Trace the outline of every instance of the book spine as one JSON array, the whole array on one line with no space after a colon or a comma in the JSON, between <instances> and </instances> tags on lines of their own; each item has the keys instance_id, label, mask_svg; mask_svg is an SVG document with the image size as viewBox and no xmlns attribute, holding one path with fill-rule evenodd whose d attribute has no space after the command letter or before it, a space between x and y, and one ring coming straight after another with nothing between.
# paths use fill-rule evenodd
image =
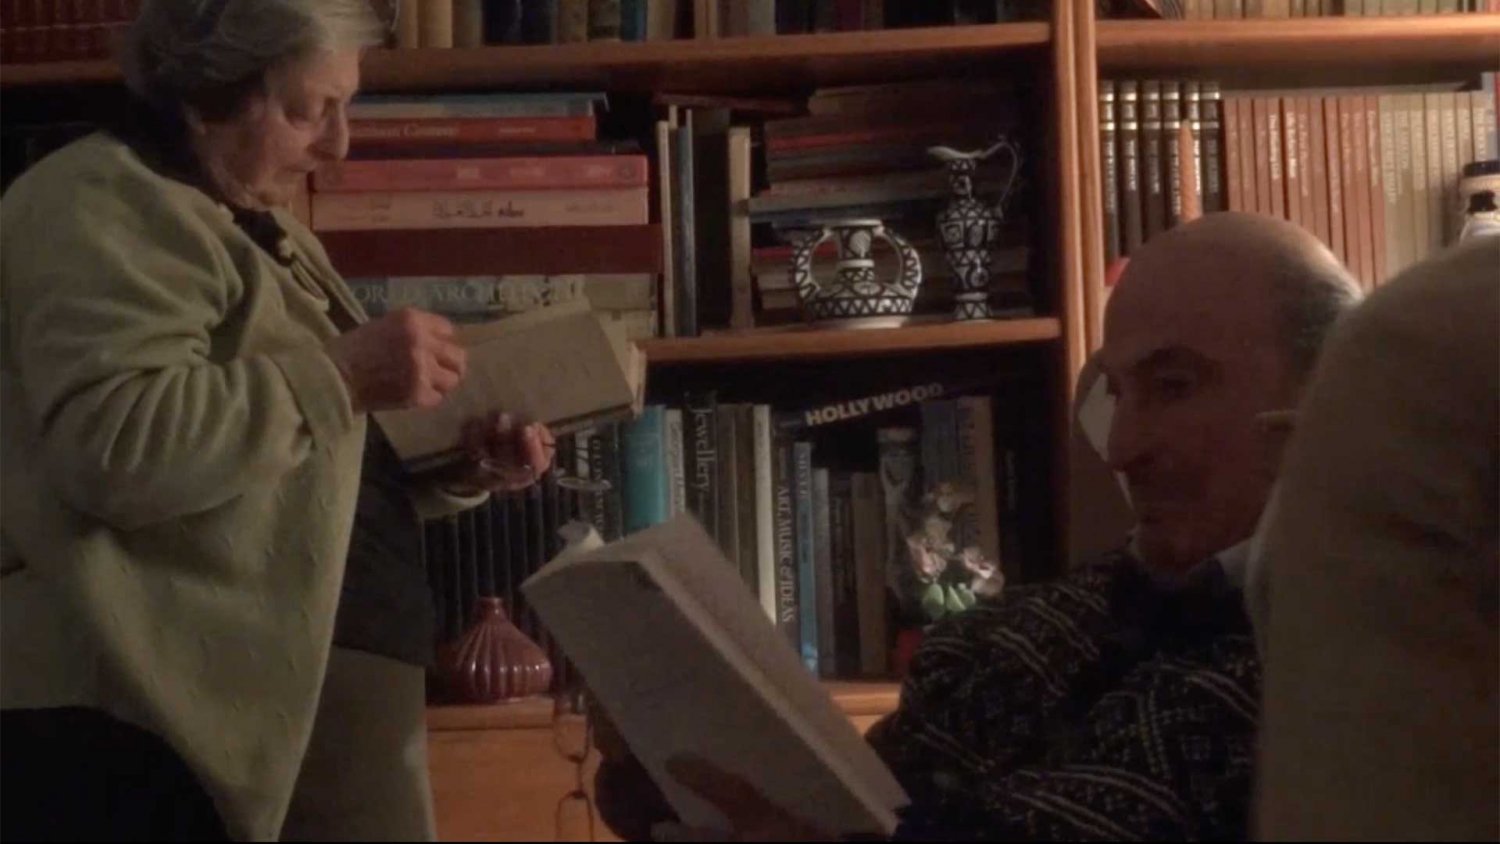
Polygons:
<instances>
[{"instance_id":1,"label":"book spine","mask_svg":"<svg viewBox=\"0 0 1500 844\"><path fill-rule=\"evenodd\" d=\"M1301 180L1297 202L1303 227L1317 235L1322 236L1318 229L1316 209L1315 205L1314 166L1316 162L1313 153L1311 115L1308 106L1308 98L1299 96L1290 99L1296 118L1296 137L1288 141L1295 146L1301 172Z\"/></svg>"},{"instance_id":2,"label":"book spine","mask_svg":"<svg viewBox=\"0 0 1500 844\"><path fill-rule=\"evenodd\" d=\"M818 591L816 571L816 523L813 490L812 443L797 441L794 445L794 468L800 636L800 650L805 666L816 675L819 670L819 642Z\"/></svg>"},{"instance_id":3,"label":"book spine","mask_svg":"<svg viewBox=\"0 0 1500 844\"><path fill-rule=\"evenodd\" d=\"M994 428L991 400L989 396L965 396L956 400L956 415L959 464L965 484L973 491L974 502L965 514L964 545L976 545L988 559L1000 565L999 515L995 473Z\"/></svg>"},{"instance_id":4,"label":"book spine","mask_svg":"<svg viewBox=\"0 0 1500 844\"><path fill-rule=\"evenodd\" d=\"M1379 120L1379 139L1384 211L1383 245L1384 257L1384 267L1381 277L1385 280L1395 275L1401 267L1401 239L1396 235L1400 226L1401 196L1404 188L1398 166L1395 122L1395 95L1385 94L1374 98L1378 104Z\"/></svg>"},{"instance_id":5,"label":"book spine","mask_svg":"<svg viewBox=\"0 0 1500 844\"><path fill-rule=\"evenodd\" d=\"M1269 213L1280 218L1286 218L1283 138L1281 123L1281 110L1279 98L1268 98L1267 103L1268 134L1267 141L1269 175L1270 205Z\"/></svg>"},{"instance_id":6,"label":"book spine","mask_svg":"<svg viewBox=\"0 0 1500 844\"><path fill-rule=\"evenodd\" d=\"M558 43L579 43L589 41L589 10L590 0L558 0Z\"/></svg>"},{"instance_id":7,"label":"book spine","mask_svg":"<svg viewBox=\"0 0 1500 844\"><path fill-rule=\"evenodd\" d=\"M796 652L801 653L801 639L798 556L794 447L791 441L783 439L773 439L774 522L776 626Z\"/></svg>"},{"instance_id":8,"label":"book spine","mask_svg":"<svg viewBox=\"0 0 1500 844\"><path fill-rule=\"evenodd\" d=\"M619 0L620 29L619 34L620 40L627 42L640 42L648 40L647 20L648 14L647 6L649 0Z\"/></svg>"},{"instance_id":9,"label":"book spine","mask_svg":"<svg viewBox=\"0 0 1500 844\"><path fill-rule=\"evenodd\" d=\"M640 416L624 426L623 438L625 454L624 471L624 531L627 535L669 520L669 490L664 449L664 407L657 405L647 405Z\"/></svg>"},{"instance_id":10,"label":"book spine","mask_svg":"<svg viewBox=\"0 0 1500 844\"><path fill-rule=\"evenodd\" d=\"M452 0L453 5L452 14L453 23L452 46L459 48L471 48L483 46L485 42L483 6L482 0Z\"/></svg>"},{"instance_id":11,"label":"book spine","mask_svg":"<svg viewBox=\"0 0 1500 844\"><path fill-rule=\"evenodd\" d=\"M684 400L685 444L685 472L687 480L687 508L711 536L718 537L718 502L717 498L719 465L716 420L716 397L712 392L688 393Z\"/></svg>"},{"instance_id":12,"label":"book spine","mask_svg":"<svg viewBox=\"0 0 1500 844\"><path fill-rule=\"evenodd\" d=\"M534 190L645 187L648 180L648 166L645 156L533 157L506 159L420 159L347 161L321 168L313 176L313 189L324 192L455 190Z\"/></svg>"},{"instance_id":13,"label":"book spine","mask_svg":"<svg viewBox=\"0 0 1500 844\"><path fill-rule=\"evenodd\" d=\"M1371 256L1374 283L1378 285L1388 279L1387 252L1387 223L1386 219L1387 203L1384 181L1386 170L1381 144L1382 124L1378 104L1378 97L1366 95L1362 99L1365 118L1365 137L1370 218Z\"/></svg>"},{"instance_id":14,"label":"book spine","mask_svg":"<svg viewBox=\"0 0 1500 844\"><path fill-rule=\"evenodd\" d=\"M603 470L603 479L608 485L608 491L603 494L605 528L601 538L612 541L624 537L624 477L622 432L620 424L608 424L601 427L600 448L600 458Z\"/></svg>"},{"instance_id":15,"label":"book spine","mask_svg":"<svg viewBox=\"0 0 1500 844\"><path fill-rule=\"evenodd\" d=\"M1412 151L1411 116L1406 94L1396 94L1383 101L1382 108L1388 105L1392 114L1394 144L1395 156L1394 177L1388 180L1388 193L1394 192L1396 203L1396 213L1387 217L1392 223L1390 237L1395 249L1395 259L1389 269L1393 277L1415 262L1416 252L1414 238L1415 229L1413 196L1415 187L1412 176Z\"/></svg>"},{"instance_id":16,"label":"book spine","mask_svg":"<svg viewBox=\"0 0 1500 844\"><path fill-rule=\"evenodd\" d=\"M1442 118L1441 95L1436 93L1426 93L1423 98L1427 201L1426 210L1427 249L1424 257L1429 257L1441 252L1445 244L1444 231L1444 177L1442 159Z\"/></svg>"},{"instance_id":17,"label":"book spine","mask_svg":"<svg viewBox=\"0 0 1500 844\"><path fill-rule=\"evenodd\" d=\"M854 542L854 558L858 596L858 619L860 639L860 673L867 677L882 677L888 672L886 569L888 557L884 543L884 509L879 478L876 473L860 472L854 474L851 480L853 502Z\"/></svg>"},{"instance_id":18,"label":"book spine","mask_svg":"<svg viewBox=\"0 0 1500 844\"><path fill-rule=\"evenodd\" d=\"M1295 97L1283 97L1280 101L1284 134L1283 143L1285 154L1286 203L1287 219L1293 223L1311 229L1310 223L1302 218L1301 193L1307 180L1304 173L1305 161L1301 158L1297 140L1300 126Z\"/></svg>"},{"instance_id":19,"label":"book spine","mask_svg":"<svg viewBox=\"0 0 1500 844\"><path fill-rule=\"evenodd\" d=\"M1106 266L1112 264L1121 254L1119 199L1120 176L1118 166L1115 95L1115 83L1110 80L1100 80L1100 101L1099 112L1101 131L1101 173L1103 180L1102 202L1103 212L1103 226Z\"/></svg>"},{"instance_id":20,"label":"book spine","mask_svg":"<svg viewBox=\"0 0 1500 844\"><path fill-rule=\"evenodd\" d=\"M1444 183L1445 189L1444 208L1448 224L1445 243L1457 243L1464 221L1464 204L1459 189L1464 164L1477 159L1474 152L1469 92L1449 92L1444 94L1443 133Z\"/></svg>"},{"instance_id":21,"label":"book spine","mask_svg":"<svg viewBox=\"0 0 1500 844\"><path fill-rule=\"evenodd\" d=\"M776 509L772 423L770 406L757 403L752 410L753 440L754 539L757 576L757 593L769 619L775 624L778 616Z\"/></svg>"},{"instance_id":22,"label":"book spine","mask_svg":"<svg viewBox=\"0 0 1500 844\"><path fill-rule=\"evenodd\" d=\"M1164 191L1163 164L1161 150L1163 138L1161 83L1157 81L1141 82L1141 107L1140 142L1142 150L1141 175L1143 183L1144 229L1143 237L1147 240L1166 230L1168 223L1167 199Z\"/></svg>"},{"instance_id":23,"label":"book spine","mask_svg":"<svg viewBox=\"0 0 1500 844\"><path fill-rule=\"evenodd\" d=\"M1226 97L1222 102L1224 112L1223 157L1225 164L1228 209L1232 211L1245 211L1245 194L1241 180L1240 131L1238 100Z\"/></svg>"},{"instance_id":24,"label":"book spine","mask_svg":"<svg viewBox=\"0 0 1500 844\"><path fill-rule=\"evenodd\" d=\"M738 437L736 431L737 404L720 402L715 409L715 427L717 440L718 474L717 502L718 508L716 538L726 557L737 567L748 588L754 589L754 576L747 576L746 563L742 558L739 535L739 470Z\"/></svg>"},{"instance_id":25,"label":"book spine","mask_svg":"<svg viewBox=\"0 0 1500 844\"><path fill-rule=\"evenodd\" d=\"M675 130L672 146L673 156L673 206L675 210L673 224L677 315L676 337L694 337L698 335L698 293L696 239L695 232L697 227L694 194L695 167L692 116L689 111L684 124Z\"/></svg>"},{"instance_id":26,"label":"book spine","mask_svg":"<svg viewBox=\"0 0 1500 844\"><path fill-rule=\"evenodd\" d=\"M660 317L665 337L676 337L678 328L676 272L677 268L676 248L675 177L672 147L674 131L672 122L664 119L655 122L655 133L657 222L660 229L662 243L660 289Z\"/></svg>"},{"instance_id":27,"label":"book spine","mask_svg":"<svg viewBox=\"0 0 1500 844\"><path fill-rule=\"evenodd\" d=\"M1369 228L1368 159L1365 147L1365 135L1363 97L1343 95L1340 99L1341 133L1347 121L1348 136L1340 141L1345 147L1346 170L1345 189L1351 200L1346 210L1346 220L1350 234L1346 238L1346 247L1353 256L1351 269L1367 291L1375 286L1372 237Z\"/></svg>"},{"instance_id":28,"label":"book spine","mask_svg":"<svg viewBox=\"0 0 1500 844\"><path fill-rule=\"evenodd\" d=\"M577 191L436 191L337 193L314 194L312 200L314 231L575 226L641 225L648 221L647 191L644 187L629 189Z\"/></svg>"},{"instance_id":29,"label":"book spine","mask_svg":"<svg viewBox=\"0 0 1500 844\"><path fill-rule=\"evenodd\" d=\"M1256 149L1258 128L1254 110L1254 98L1243 96L1235 100L1240 126L1240 147L1237 153L1240 159L1241 187L1245 211L1258 212L1260 205Z\"/></svg>"},{"instance_id":30,"label":"book spine","mask_svg":"<svg viewBox=\"0 0 1500 844\"><path fill-rule=\"evenodd\" d=\"M899 595L904 575L909 569L906 540L911 524L911 516L921 495L920 490L918 451L918 432L908 426L877 429L877 442L879 458L879 478L884 507L885 549L888 555L885 566L888 588Z\"/></svg>"},{"instance_id":31,"label":"book spine","mask_svg":"<svg viewBox=\"0 0 1500 844\"><path fill-rule=\"evenodd\" d=\"M1271 134L1269 118L1269 111L1275 101L1265 97L1256 97L1252 99L1254 124L1254 141L1256 184L1256 212L1266 215L1272 215L1272 192L1270 162L1270 150Z\"/></svg>"},{"instance_id":32,"label":"book spine","mask_svg":"<svg viewBox=\"0 0 1500 844\"><path fill-rule=\"evenodd\" d=\"M1430 185L1428 169L1428 137L1423 94L1418 93L1406 94L1410 137L1410 147L1413 208L1412 213L1414 236L1412 247L1412 263L1420 262L1428 257L1431 247L1430 224Z\"/></svg>"},{"instance_id":33,"label":"book spine","mask_svg":"<svg viewBox=\"0 0 1500 844\"><path fill-rule=\"evenodd\" d=\"M349 140L352 146L374 141L386 144L399 143L414 146L433 144L502 142L536 143L543 142L593 141L596 134L596 117L588 116L509 118L425 118L408 120L388 119L361 119L349 121Z\"/></svg>"},{"instance_id":34,"label":"book spine","mask_svg":"<svg viewBox=\"0 0 1500 844\"><path fill-rule=\"evenodd\" d=\"M687 511L687 489L685 469L684 410L680 408L669 407L665 410L663 418L664 425L663 434L668 484L668 517L675 517Z\"/></svg>"},{"instance_id":35,"label":"book spine","mask_svg":"<svg viewBox=\"0 0 1500 844\"><path fill-rule=\"evenodd\" d=\"M1123 231L1123 246L1125 254L1130 254L1137 250L1143 242L1144 230L1142 215L1142 195L1140 177L1140 128L1138 114L1138 83L1131 80L1119 82L1118 92L1120 99L1120 119L1119 131L1121 142L1119 155L1123 168L1121 211L1124 222Z\"/></svg>"},{"instance_id":36,"label":"book spine","mask_svg":"<svg viewBox=\"0 0 1500 844\"><path fill-rule=\"evenodd\" d=\"M522 43L533 45L544 45L558 43L558 24L559 0L521 0L520 33Z\"/></svg>"},{"instance_id":37,"label":"book spine","mask_svg":"<svg viewBox=\"0 0 1500 844\"><path fill-rule=\"evenodd\" d=\"M1330 250L1334 250L1331 214L1331 204L1329 191L1326 122L1320 99L1315 97L1299 98L1307 111L1307 120L1310 130L1310 151L1308 157L1308 170L1312 177L1314 222L1316 232Z\"/></svg>"},{"instance_id":38,"label":"book spine","mask_svg":"<svg viewBox=\"0 0 1500 844\"><path fill-rule=\"evenodd\" d=\"M1326 144L1326 169L1329 195L1331 248L1334 253L1346 267L1350 266L1347 247L1345 218L1348 210L1343 183L1344 174L1342 150L1342 126L1336 97L1331 96L1322 98Z\"/></svg>"},{"instance_id":39,"label":"book spine","mask_svg":"<svg viewBox=\"0 0 1500 844\"><path fill-rule=\"evenodd\" d=\"M814 576L816 585L817 645L817 672L820 677L832 679L836 673L836 621L834 599L836 587L832 566L830 469L814 468L812 483Z\"/></svg>"},{"instance_id":40,"label":"book spine","mask_svg":"<svg viewBox=\"0 0 1500 844\"><path fill-rule=\"evenodd\" d=\"M734 428L736 444L735 476L736 480L735 499L738 548L738 561L749 592L760 599L766 599L761 589L761 570L758 546L755 434L755 405L747 403L735 405Z\"/></svg>"},{"instance_id":41,"label":"book spine","mask_svg":"<svg viewBox=\"0 0 1500 844\"><path fill-rule=\"evenodd\" d=\"M1492 90L1478 90L1470 93L1473 126L1472 135L1475 154L1472 160L1477 161L1487 160L1500 155L1500 142L1497 142L1497 93Z\"/></svg>"},{"instance_id":42,"label":"book spine","mask_svg":"<svg viewBox=\"0 0 1500 844\"><path fill-rule=\"evenodd\" d=\"M422 48L453 48L454 20L454 0L423 0L418 4L419 14L419 43Z\"/></svg>"},{"instance_id":43,"label":"book spine","mask_svg":"<svg viewBox=\"0 0 1500 844\"><path fill-rule=\"evenodd\" d=\"M1182 125L1181 95L1178 83L1173 80L1162 84L1162 127L1161 144L1165 160L1165 171L1168 226L1173 227L1182 222L1184 210L1181 188L1183 163L1177 139Z\"/></svg>"},{"instance_id":44,"label":"book spine","mask_svg":"<svg viewBox=\"0 0 1500 844\"><path fill-rule=\"evenodd\" d=\"M832 613L834 656L832 671L834 677L851 677L859 674L861 663L858 599L853 542L853 504L852 479L850 473L840 471L829 473L829 526L830 564L832 575Z\"/></svg>"},{"instance_id":45,"label":"book spine","mask_svg":"<svg viewBox=\"0 0 1500 844\"><path fill-rule=\"evenodd\" d=\"M1187 81L1184 85L1185 121L1189 129L1193 159L1190 165L1193 169L1195 206L1203 213L1207 210L1204 200L1206 185L1205 158L1203 152L1203 121L1201 84ZM1188 166L1188 162L1183 163Z\"/></svg>"},{"instance_id":46,"label":"book spine","mask_svg":"<svg viewBox=\"0 0 1500 844\"><path fill-rule=\"evenodd\" d=\"M587 41L622 41L623 16L622 12L622 0L587 0Z\"/></svg>"},{"instance_id":47,"label":"book spine","mask_svg":"<svg viewBox=\"0 0 1500 844\"><path fill-rule=\"evenodd\" d=\"M1203 128L1202 139L1204 212L1211 213L1226 210L1227 204L1222 147L1222 100L1218 83L1209 82L1203 84Z\"/></svg>"},{"instance_id":48,"label":"book spine","mask_svg":"<svg viewBox=\"0 0 1500 844\"><path fill-rule=\"evenodd\" d=\"M749 127L730 127L727 133L728 201L728 212L730 263L730 329L750 329L754 324L753 289L750 273L751 251L751 221L749 206L752 199L752 147Z\"/></svg>"},{"instance_id":49,"label":"book spine","mask_svg":"<svg viewBox=\"0 0 1500 844\"><path fill-rule=\"evenodd\" d=\"M517 95L495 94L475 95L459 94L418 98L375 95L354 100L348 107L349 120L390 120L394 121L488 119L516 119L586 117L594 115L594 103L602 97L596 94L543 95L538 93Z\"/></svg>"}]
</instances>

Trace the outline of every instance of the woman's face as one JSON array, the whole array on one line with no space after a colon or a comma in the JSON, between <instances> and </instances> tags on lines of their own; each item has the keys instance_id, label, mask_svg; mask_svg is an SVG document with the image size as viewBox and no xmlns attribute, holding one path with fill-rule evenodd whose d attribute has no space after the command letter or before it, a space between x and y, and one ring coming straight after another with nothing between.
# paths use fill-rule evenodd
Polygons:
<instances>
[{"instance_id":1,"label":"woman's face","mask_svg":"<svg viewBox=\"0 0 1500 844\"><path fill-rule=\"evenodd\" d=\"M348 147L347 105L359 86L359 49L322 52L281 65L268 74L264 93L253 94L244 108L225 121L202 124L195 146L211 177L230 200L250 207L263 208L285 205L317 167L344 158Z\"/></svg>"}]
</instances>

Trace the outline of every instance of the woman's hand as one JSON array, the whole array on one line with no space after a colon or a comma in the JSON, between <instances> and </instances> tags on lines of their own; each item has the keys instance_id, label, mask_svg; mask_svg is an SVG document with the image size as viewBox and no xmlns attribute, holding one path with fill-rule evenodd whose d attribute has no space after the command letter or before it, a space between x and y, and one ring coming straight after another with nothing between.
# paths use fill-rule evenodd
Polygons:
<instances>
[{"instance_id":1,"label":"woman's hand","mask_svg":"<svg viewBox=\"0 0 1500 844\"><path fill-rule=\"evenodd\" d=\"M344 377L355 412L435 406L458 385L465 371L466 351L453 340L454 328L449 321L439 315L411 308L404 308L344 333L327 344L326 351Z\"/></svg>"},{"instance_id":2,"label":"woman's hand","mask_svg":"<svg viewBox=\"0 0 1500 844\"><path fill-rule=\"evenodd\" d=\"M469 464L450 486L456 492L465 493L518 491L530 486L550 469L556 453L556 439L545 425L538 423L522 425L509 413L498 412L468 421L464 428L462 446L469 456Z\"/></svg>"}]
</instances>

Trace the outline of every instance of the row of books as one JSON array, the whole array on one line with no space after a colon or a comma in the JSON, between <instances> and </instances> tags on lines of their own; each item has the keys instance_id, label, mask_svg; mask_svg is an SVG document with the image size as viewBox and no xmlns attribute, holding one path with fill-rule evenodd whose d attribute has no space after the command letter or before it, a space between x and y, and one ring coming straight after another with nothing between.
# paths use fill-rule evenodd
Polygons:
<instances>
[{"instance_id":1,"label":"row of books","mask_svg":"<svg viewBox=\"0 0 1500 844\"><path fill-rule=\"evenodd\" d=\"M1461 174L1465 165L1497 156L1494 74L1487 74L1476 91L1453 86L1278 92L1218 92L1218 85L1204 82L1201 108L1196 106L1199 83L1110 81L1100 87L1106 246L1110 258L1129 252L1182 217L1185 184L1206 212L1226 209L1258 212L1290 220L1317 234L1368 288L1455 241L1462 226ZM1177 138L1184 129L1192 136L1192 160L1180 160ZM1183 168L1196 172L1196 180L1177 178Z\"/></svg>"},{"instance_id":2,"label":"row of books","mask_svg":"<svg viewBox=\"0 0 1500 844\"><path fill-rule=\"evenodd\" d=\"M1476 13L1491 13L1500 11L1500 4L1493 0L1182 0L1182 16L1189 19L1294 18L1328 16L1380 16Z\"/></svg>"},{"instance_id":3,"label":"row of books","mask_svg":"<svg viewBox=\"0 0 1500 844\"><path fill-rule=\"evenodd\" d=\"M141 0L0 0L0 63L18 64L107 58L112 55L114 46L140 10Z\"/></svg>"},{"instance_id":4,"label":"row of books","mask_svg":"<svg viewBox=\"0 0 1500 844\"><path fill-rule=\"evenodd\" d=\"M995 430L990 396L964 396L914 401L912 396L942 392L940 384L881 394L893 406L900 395L919 416L920 424L877 429L878 464L854 465L822 455L817 434L806 425L806 413L788 413L763 404L719 402L712 393L689 394L680 405L648 405L640 419L581 434L571 470L579 476L609 482L609 492L585 498L584 511L606 537L632 534L685 512L693 515L714 538L769 617L803 656L808 668L825 677L885 676L894 626L917 622L887 597L905 595L910 566L905 538L920 527L915 516L924 492L944 482L975 491L976 504L962 512L953 541L981 549L989 560L1001 560L1001 502L996 481Z\"/></svg>"},{"instance_id":5,"label":"row of books","mask_svg":"<svg viewBox=\"0 0 1500 844\"><path fill-rule=\"evenodd\" d=\"M315 232L403 229L637 225L648 222L648 171L644 155L619 153L597 143L596 104L603 102L602 94L552 94L457 95L426 98L370 97L351 106L349 160L318 171L312 179L311 218Z\"/></svg>"}]
</instances>

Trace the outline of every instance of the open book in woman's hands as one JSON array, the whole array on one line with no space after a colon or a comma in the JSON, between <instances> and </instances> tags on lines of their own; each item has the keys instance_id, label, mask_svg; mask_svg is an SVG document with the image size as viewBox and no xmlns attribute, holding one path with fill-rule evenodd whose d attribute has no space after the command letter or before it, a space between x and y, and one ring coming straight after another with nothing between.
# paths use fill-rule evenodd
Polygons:
<instances>
[{"instance_id":1,"label":"open book in woman's hands","mask_svg":"<svg viewBox=\"0 0 1500 844\"><path fill-rule=\"evenodd\" d=\"M468 353L468 366L463 381L441 404L433 408L380 412L374 417L409 471L415 474L433 471L461 457L460 440L465 423L501 410L525 422L544 422L556 436L612 419L629 418L640 413L644 398L646 371L644 353L625 339L623 325L608 322L593 312L585 299L548 307L493 322L458 327L457 337Z\"/></svg>"},{"instance_id":2,"label":"open book in woman's hands","mask_svg":"<svg viewBox=\"0 0 1500 844\"><path fill-rule=\"evenodd\" d=\"M726 829L736 822L715 804L717 791L683 785L695 771L713 771L710 784L731 784L811 828L839 834L889 834L895 827L895 810L907 802L899 784L769 621L736 570L693 517L685 515L594 550L560 556L522 585L528 601L580 671L631 749L689 828Z\"/></svg>"}]
</instances>

